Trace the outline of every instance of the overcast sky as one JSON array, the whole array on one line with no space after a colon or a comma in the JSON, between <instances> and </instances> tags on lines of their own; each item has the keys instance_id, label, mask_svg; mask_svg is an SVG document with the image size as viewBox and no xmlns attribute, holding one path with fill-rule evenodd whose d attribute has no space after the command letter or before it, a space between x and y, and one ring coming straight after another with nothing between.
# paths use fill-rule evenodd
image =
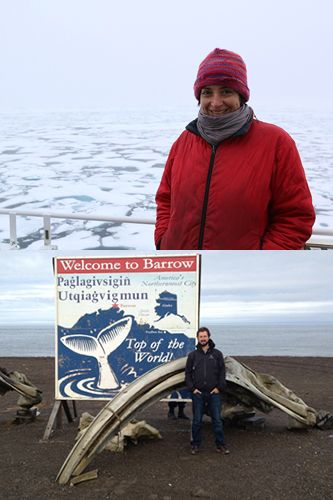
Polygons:
<instances>
[{"instance_id":1,"label":"overcast sky","mask_svg":"<svg viewBox=\"0 0 333 500\"><path fill-rule=\"evenodd\" d=\"M0 110L34 110L68 108L99 108L145 106L195 105L192 87L199 63L215 47L225 48L240 53L247 64L252 105L268 103L274 107L294 102L308 109L319 104L327 106L331 102L330 93L333 87L333 67L331 63L333 47L332 27L333 7L331 0L240 0L236 2L213 0L206 2L195 0L170 0L163 2L152 0L134 0L117 2L110 0L0 0Z\"/></svg>"},{"instance_id":2,"label":"overcast sky","mask_svg":"<svg viewBox=\"0 0 333 500\"><path fill-rule=\"evenodd\" d=\"M220 319L224 322L255 321L333 321L333 252L313 251L297 252L204 252L202 262L201 317L206 320ZM1 276L0 285L0 324L23 322L54 322L54 289L52 267L52 252L34 252L8 251L0 253ZM80 255L91 255L93 252L85 253ZM104 257L107 252L101 252Z\"/></svg>"}]
</instances>

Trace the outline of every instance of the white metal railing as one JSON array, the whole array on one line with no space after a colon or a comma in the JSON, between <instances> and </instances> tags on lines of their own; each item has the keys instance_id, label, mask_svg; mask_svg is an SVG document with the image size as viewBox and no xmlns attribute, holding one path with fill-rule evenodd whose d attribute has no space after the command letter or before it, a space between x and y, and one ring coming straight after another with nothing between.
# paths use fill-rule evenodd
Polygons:
<instances>
[{"instance_id":1,"label":"white metal railing","mask_svg":"<svg viewBox=\"0 0 333 500\"><path fill-rule=\"evenodd\" d=\"M19 249L17 237L17 216L30 217L38 217L43 219L43 230L44 248L56 250L58 246L52 245L51 236L51 219L58 219L67 220L69 219L87 221L128 223L137 224L146 224L151 225L155 224L155 219L149 218L138 218L126 216L120 217L113 217L101 215L89 215L69 213L63 213L43 211L17 210L15 209L0 209L0 214L9 216L9 248L14 249ZM312 236L306 244L306 248L333 249L333 229L314 227Z\"/></svg>"},{"instance_id":2,"label":"white metal railing","mask_svg":"<svg viewBox=\"0 0 333 500\"><path fill-rule=\"evenodd\" d=\"M51 249L56 250L58 246L52 245L51 236L51 219L60 219L64 220L73 219L85 221L112 222L139 224L155 224L155 219L148 219L125 216L121 217L113 217L101 215L89 215L69 213L63 213L43 211L17 210L7 209L0 209L0 214L9 215L9 248L14 249L19 249L17 237L17 216L30 217L38 217L43 219L43 231L44 247Z\"/></svg>"}]
</instances>

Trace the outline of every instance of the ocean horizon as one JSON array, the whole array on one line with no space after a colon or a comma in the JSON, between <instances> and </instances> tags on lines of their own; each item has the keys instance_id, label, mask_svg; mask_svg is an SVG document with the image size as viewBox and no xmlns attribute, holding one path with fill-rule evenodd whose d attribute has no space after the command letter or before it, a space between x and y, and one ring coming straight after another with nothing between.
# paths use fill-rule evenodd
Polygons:
<instances>
[{"instance_id":1,"label":"ocean horizon","mask_svg":"<svg viewBox=\"0 0 333 500\"><path fill-rule=\"evenodd\" d=\"M226 355L259 356L308 356L333 357L333 322L314 322L282 323L262 322L258 323L252 322L233 323L221 322L211 322L203 320L202 323L209 328L216 346ZM55 353L55 341L54 326L50 323L16 324L0 325L0 357L53 357Z\"/></svg>"}]
</instances>

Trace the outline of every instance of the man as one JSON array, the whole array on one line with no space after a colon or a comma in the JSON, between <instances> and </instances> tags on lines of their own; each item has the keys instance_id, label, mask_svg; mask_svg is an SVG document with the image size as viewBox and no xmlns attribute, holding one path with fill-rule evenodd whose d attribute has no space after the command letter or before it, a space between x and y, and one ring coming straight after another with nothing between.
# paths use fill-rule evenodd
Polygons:
<instances>
[{"instance_id":1,"label":"man","mask_svg":"<svg viewBox=\"0 0 333 500\"><path fill-rule=\"evenodd\" d=\"M229 454L229 450L225 446L222 420L221 419L221 393L224 389L226 385L225 376L225 366L222 352L216 349L214 343L210 338L210 331L205 327L200 327L197 333L197 338L198 342L195 350L188 355L185 371L186 386L192 393L193 411L192 430L191 451L192 455L198 453L201 442L201 435L202 419L207 406L211 417L217 452Z\"/></svg>"}]
</instances>

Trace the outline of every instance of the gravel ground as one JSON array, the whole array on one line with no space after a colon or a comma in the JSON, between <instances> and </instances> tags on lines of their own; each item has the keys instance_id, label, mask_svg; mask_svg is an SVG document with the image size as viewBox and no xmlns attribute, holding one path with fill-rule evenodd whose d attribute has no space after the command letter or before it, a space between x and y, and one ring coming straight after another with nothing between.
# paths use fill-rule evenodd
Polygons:
<instances>
[{"instance_id":1,"label":"gravel ground","mask_svg":"<svg viewBox=\"0 0 333 500\"><path fill-rule=\"evenodd\" d=\"M13 424L17 408L17 395L12 392L0 397L0 447L1 453L0 498L9 499L84 498L171 499L208 498L215 499L316 499L324 500L332 498L333 484L333 430L287 431L287 415L275 409L265 417L265 427L243 430L226 426L225 431L227 442L232 454L225 456L216 453L209 419L205 417L203 446L198 455L192 456L189 451L190 421L167 419L167 404L160 402L136 416L159 429L163 440L140 442L137 446L130 444L121 455L104 451L93 460L88 469L98 469L98 478L75 486L59 486L54 480L68 453L72 448L78 425L65 423L62 429L56 429L49 442L41 442L54 400L54 360L50 358L0 358L0 365L8 370L23 371L43 392L44 399L41 404L39 417L32 423L20 425ZM333 358L253 357L238 357L255 370L272 374L314 408L333 412ZM77 403L79 414L86 410L95 415L104 403L86 401ZM190 416L191 408L187 404L186 412Z\"/></svg>"}]
</instances>

